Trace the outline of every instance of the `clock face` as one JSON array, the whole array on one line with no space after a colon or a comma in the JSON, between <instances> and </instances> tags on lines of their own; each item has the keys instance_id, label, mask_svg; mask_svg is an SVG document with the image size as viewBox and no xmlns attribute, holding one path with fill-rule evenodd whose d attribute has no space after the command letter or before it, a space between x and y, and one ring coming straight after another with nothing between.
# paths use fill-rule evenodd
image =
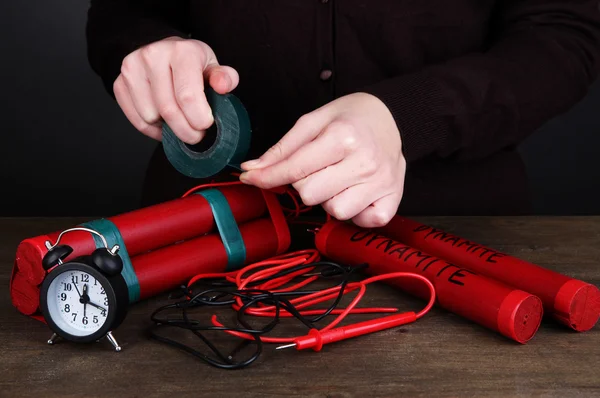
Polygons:
<instances>
[{"instance_id":1,"label":"clock face","mask_svg":"<svg viewBox=\"0 0 600 398\"><path fill-rule=\"evenodd\" d=\"M98 331L105 323L109 314L109 300L104 286L92 274L78 270L68 270L56 276L48 288L47 295L47 301L48 313L56 325L65 332L75 336L88 336Z\"/></svg>"}]
</instances>

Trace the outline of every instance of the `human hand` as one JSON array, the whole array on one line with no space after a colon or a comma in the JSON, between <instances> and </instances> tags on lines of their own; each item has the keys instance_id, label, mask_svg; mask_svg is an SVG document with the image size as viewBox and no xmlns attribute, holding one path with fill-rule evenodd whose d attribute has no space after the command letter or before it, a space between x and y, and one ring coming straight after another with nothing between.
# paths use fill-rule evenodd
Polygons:
<instances>
[{"instance_id":1,"label":"human hand","mask_svg":"<svg viewBox=\"0 0 600 398\"><path fill-rule=\"evenodd\" d=\"M241 164L245 172L240 175L241 181L265 189L291 184L298 192L304 204L308 206L320 205L333 217L339 220L351 220L357 225L368 228L386 225L396 213L403 194L406 163L403 155L400 134L392 115L384 103L374 96L364 93L356 93L338 99L300 118L295 125L281 140L258 159Z\"/></svg>"},{"instance_id":2,"label":"human hand","mask_svg":"<svg viewBox=\"0 0 600 398\"><path fill-rule=\"evenodd\" d=\"M215 91L222 94L232 91L239 84L239 75L233 68L220 65L212 49L206 44L200 41L171 37L145 46L129 54L123 61L120 74L114 83L113 88L117 102L130 122L142 133L157 140L162 139L162 120L168 124L179 139L188 144L197 144L204 137L205 131L215 122L204 92L205 79Z\"/></svg>"}]
</instances>

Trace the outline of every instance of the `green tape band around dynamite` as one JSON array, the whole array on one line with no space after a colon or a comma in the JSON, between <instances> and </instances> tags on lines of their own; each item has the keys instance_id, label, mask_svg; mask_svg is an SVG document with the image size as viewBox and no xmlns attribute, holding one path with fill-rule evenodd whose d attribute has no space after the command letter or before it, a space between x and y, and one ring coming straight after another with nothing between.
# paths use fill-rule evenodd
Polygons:
<instances>
[{"instance_id":1,"label":"green tape band around dynamite","mask_svg":"<svg viewBox=\"0 0 600 398\"><path fill-rule=\"evenodd\" d=\"M119 245L119 249L118 254L121 258L123 262L123 266L122 275L128 287L129 298L129 302L133 303L138 301L140 297L140 286L124 241L118 228L110 221L106 219L99 219L82 224L81 226L87 228L94 230L104 236L107 242L109 249L116 244ZM93 235L96 247L97 248L104 248L104 245L100 237Z\"/></svg>"},{"instance_id":2,"label":"green tape band around dynamite","mask_svg":"<svg viewBox=\"0 0 600 398\"><path fill-rule=\"evenodd\" d=\"M240 231L238 227L237 223L225 196L219 191L215 189L208 189L197 193L205 198L210 204L215 222L228 257L228 262L226 268L226 272L232 271L240 268L244 265L246 258L246 248Z\"/></svg>"},{"instance_id":3,"label":"green tape band around dynamite","mask_svg":"<svg viewBox=\"0 0 600 398\"><path fill-rule=\"evenodd\" d=\"M189 148L184 142L179 139L167 124L163 122L163 147L167 158L174 168L184 175L195 178L204 178L216 175L228 166L239 169L247 154L249 148L251 136L251 125L248 113L238 98L231 94L220 95L207 86L205 93L214 117L216 130L216 138L214 144L204 152L197 152Z\"/></svg>"}]
</instances>

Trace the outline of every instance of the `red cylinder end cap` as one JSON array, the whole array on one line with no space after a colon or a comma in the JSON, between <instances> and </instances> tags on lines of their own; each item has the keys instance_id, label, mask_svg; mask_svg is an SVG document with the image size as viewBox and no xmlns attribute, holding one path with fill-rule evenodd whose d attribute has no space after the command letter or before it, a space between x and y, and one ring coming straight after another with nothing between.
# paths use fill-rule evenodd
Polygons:
<instances>
[{"instance_id":1,"label":"red cylinder end cap","mask_svg":"<svg viewBox=\"0 0 600 398\"><path fill-rule=\"evenodd\" d=\"M40 291L38 287L30 284L21 273L16 273L11 282L11 288L10 292L13 305L18 311L25 315L32 315L37 312L39 305L39 299Z\"/></svg>"},{"instance_id":2,"label":"red cylinder end cap","mask_svg":"<svg viewBox=\"0 0 600 398\"><path fill-rule=\"evenodd\" d=\"M330 220L321 227L315 237L315 245L317 249L322 255L326 257L328 256L327 249L327 244L328 238L330 234L336 226L340 225L340 221Z\"/></svg>"},{"instance_id":3,"label":"red cylinder end cap","mask_svg":"<svg viewBox=\"0 0 600 398\"><path fill-rule=\"evenodd\" d=\"M34 238L25 240L21 242L17 248L16 255L16 263L20 273L26 278L28 282L34 285L38 285L42 283L45 277L46 273L41 264L41 260L47 251L44 244L48 238L46 235Z\"/></svg>"},{"instance_id":4,"label":"red cylinder end cap","mask_svg":"<svg viewBox=\"0 0 600 398\"><path fill-rule=\"evenodd\" d=\"M556 312L555 318L562 323L579 332L587 331L593 328L600 317L600 291L596 286L577 280L573 279L564 284L560 289L555 299L554 308Z\"/></svg>"},{"instance_id":5,"label":"red cylinder end cap","mask_svg":"<svg viewBox=\"0 0 600 398\"><path fill-rule=\"evenodd\" d=\"M498 330L504 335L520 343L524 344L533 338L540 326L543 316L543 306L542 302L538 297L520 290L514 290L503 300L498 313Z\"/></svg>"}]
</instances>

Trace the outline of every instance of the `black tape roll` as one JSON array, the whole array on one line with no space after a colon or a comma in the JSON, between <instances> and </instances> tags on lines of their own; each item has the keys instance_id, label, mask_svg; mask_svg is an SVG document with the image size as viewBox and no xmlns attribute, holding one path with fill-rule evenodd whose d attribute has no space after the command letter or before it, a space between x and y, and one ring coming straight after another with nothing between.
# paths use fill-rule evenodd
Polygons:
<instances>
[{"instance_id":1,"label":"black tape roll","mask_svg":"<svg viewBox=\"0 0 600 398\"><path fill-rule=\"evenodd\" d=\"M163 122L163 146L166 157L176 170L187 176L195 178L204 178L216 175L228 166L240 169L240 164L245 158L249 149L251 137L251 126L248 114L240 100L232 94L221 95L217 93L208 86L205 91L208 102L212 110L215 122L216 136L214 143L205 151L197 152L178 138L167 124Z\"/></svg>"}]
</instances>

